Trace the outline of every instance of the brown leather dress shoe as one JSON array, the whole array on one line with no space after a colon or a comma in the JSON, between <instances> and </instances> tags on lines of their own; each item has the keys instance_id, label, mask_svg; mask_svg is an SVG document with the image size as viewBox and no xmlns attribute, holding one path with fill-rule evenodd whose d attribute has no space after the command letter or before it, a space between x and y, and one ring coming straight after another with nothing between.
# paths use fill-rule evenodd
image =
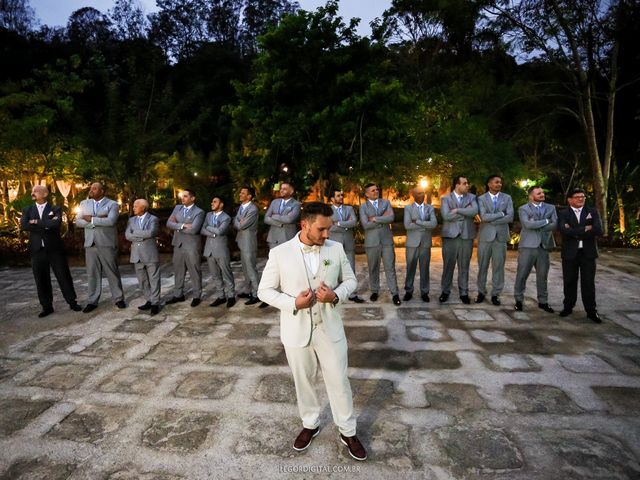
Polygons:
<instances>
[{"instance_id":1,"label":"brown leather dress shoe","mask_svg":"<svg viewBox=\"0 0 640 480\"><path fill-rule=\"evenodd\" d=\"M310 429L304 428L300 433L295 440L293 445L293 449L297 451L303 451L307 449L311 443L312 439L318 435L320 430L318 426L316 429Z\"/></svg>"},{"instance_id":2,"label":"brown leather dress shoe","mask_svg":"<svg viewBox=\"0 0 640 480\"><path fill-rule=\"evenodd\" d=\"M347 446L350 456L356 460L361 461L366 460L367 456L366 452L363 446L359 440L355 435L351 437L346 437L340 433L340 439L343 444Z\"/></svg>"}]
</instances>

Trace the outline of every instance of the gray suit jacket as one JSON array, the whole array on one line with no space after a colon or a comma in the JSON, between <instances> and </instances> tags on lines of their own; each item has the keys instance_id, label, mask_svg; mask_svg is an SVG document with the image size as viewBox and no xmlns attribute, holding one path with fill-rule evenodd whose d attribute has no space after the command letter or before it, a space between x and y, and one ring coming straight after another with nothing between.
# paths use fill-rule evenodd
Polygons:
<instances>
[{"instance_id":1,"label":"gray suit jacket","mask_svg":"<svg viewBox=\"0 0 640 480\"><path fill-rule=\"evenodd\" d=\"M532 203L528 203L519 207L519 217L522 227L520 237L519 247L532 248L542 247L549 250L554 248L556 244L552 233L557 227L557 215L555 207L551 204L543 203L539 213Z\"/></svg>"},{"instance_id":2,"label":"gray suit jacket","mask_svg":"<svg viewBox=\"0 0 640 480\"><path fill-rule=\"evenodd\" d=\"M94 245L102 247L117 247L117 228L116 226L119 214L119 207L116 201L103 197L99 203L97 210L94 213L94 207L95 203L93 199L83 200L80 204L80 210L75 222L76 226L84 229L84 246L87 247ZM92 221L88 222L81 217L87 215L93 215Z\"/></svg>"},{"instance_id":3,"label":"gray suit jacket","mask_svg":"<svg viewBox=\"0 0 640 480\"><path fill-rule=\"evenodd\" d=\"M228 244L228 235L231 223L231 217L222 210L219 215L216 223L214 225L214 212L208 212L201 230L201 235L206 236L206 241L203 253L204 257L228 258L230 255Z\"/></svg>"},{"instance_id":4,"label":"gray suit jacket","mask_svg":"<svg viewBox=\"0 0 640 480\"><path fill-rule=\"evenodd\" d=\"M130 263L159 263L159 258L156 240L158 235L159 225L159 221L158 217L147 213L144 218L142 226L139 225L138 216L130 216L125 233L126 239L132 242L131 246L130 259Z\"/></svg>"},{"instance_id":5,"label":"gray suit jacket","mask_svg":"<svg viewBox=\"0 0 640 480\"><path fill-rule=\"evenodd\" d=\"M456 238L459 234L462 239L473 239L476 234L476 228L473 220L478 211L478 206L475 195L469 193L464 194L459 205L458 204L455 193L451 193L441 198L441 213L443 220L443 225L441 235L442 238ZM451 210L458 208L456 213L452 214Z\"/></svg>"},{"instance_id":6,"label":"gray suit jacket","mask_svg":"<svg viewBox=\"0 0 640 480\"><path fill-rule=\"evenodd\" d=\"M353 207L349 205L342 205L342 216L338 214L337 208L332 205L333 212L332 221L333 219L333 224L330 229L329 238L342 244L345 251L355 251L354 230L357 224L357 219Z\"/></svg>"},{"instance_id":7,"label":"gray suit jacket","mask_svg":"<svg viewBox=\"0 0 640 480\"><path fill-rule=\"evenodd\" d=\"M237 232L236 239L238 246L241 250L253 249L257 249L258 213L259 215L258 208L251 202L241 214L242 207L240 206L236 215L233 220L233 225Z\"/></svg>"},{"instance_id":8,"label":"gray suit jacket","mask_svg":"<svg viewBox=\"0 0 640 480\"><path fill-rule=\"evenodd\" d=\"M496 208L494 208L490 193L488 192L478 197L479 213L482 221L479 228L479 240L489 242L495 239L501 242L508 242L510 238L509 231L509 223L513 222L514 212L512 200L510 196L501 192L498 195Z\"/></svg>"},{"instance_id":9,"label":"gray suit jacket","mask_svg":"<svg viewBox=\"0 0 640 480\"><path fill-rule=\"evenodd\" d=\"M437 220L435 211L433 207L425 202L424 207L423 219L420 218L420 211L415 202L413 204L405 206L404 213L404 225L407 232L406 247L412 248L419 247L431 248L432 244L432 231L437 225Z\"/></svg>"},{"instance_id":10,"label":"gray suit jacket","mask_svg":"<svg viewBox=\"0 0 640 480\"><path fill-rule=\"evenodd\" d=\"M378 199L378 207L377 211L368 199L359 208L360 220L365 232L365 247L371 247L383 245L386 246L393 245L393 236L390 224L394 221L395 216L392 208L388 200L384 199ZM368 219L370 216L375 217L375 222Z\"/></svg>"},{"instance_id":11,"label":"gray suit jacket","mask_svg":"<svg viewBox=\"0 0 640 480\"><path fill-rule=\"evenodd\" d=\"M271 202L265 215L264 220L265 224L270 225L269 231L267 237L267 243L283 243L294 237L297 231L297 222L300 216L301 203L291 197L280 213L281 205L284 201L283 199L276 199Z\"/></svg>"},{"instance_id":12,"label":"gray suit jacket","mask_svg":"<svg viewBox=\"0 0 640 480\"><path fill-rule=\"evenodd\" d=\"M182 247L189 249L199 250L201 246L200 230L204 220L205 212L194 204L191 206L187 215L184 214L185 206L181 205L176 205L170 217L175 217L177 221L172 221L171 218L167 221L167 227L174 231L172 243L173 247ZM181 228L183 223L192 223L191 227L187 228Z\"/></svg>"}]
</instances>

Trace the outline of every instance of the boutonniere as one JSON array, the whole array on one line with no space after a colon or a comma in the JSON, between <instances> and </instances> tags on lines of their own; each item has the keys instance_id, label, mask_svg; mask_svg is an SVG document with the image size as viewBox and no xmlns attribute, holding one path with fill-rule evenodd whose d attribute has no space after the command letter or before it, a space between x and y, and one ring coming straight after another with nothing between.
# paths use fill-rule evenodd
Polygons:
<instances>
[{"instance_id":1,"label":"boutonniere","mask_svg":"<svg viewBox=\"0 0 640 480\"><path fill-rule=\"evenodd\" d=\"M586 219L592 219L592 214L590 213L588 213L588 216L587 214Z\"/></svg>"},{"instance_id":2,"label":"boutonniere","mask_svg":"<svg viewBox=\"0 0 640 480\"><path fill-rule=\"evenodd\" d=\"M331 260L327 259L326 258L323 262L323 264L325 267L329 267L327 266L331 265Z\"/></svg>"}]
</instances>

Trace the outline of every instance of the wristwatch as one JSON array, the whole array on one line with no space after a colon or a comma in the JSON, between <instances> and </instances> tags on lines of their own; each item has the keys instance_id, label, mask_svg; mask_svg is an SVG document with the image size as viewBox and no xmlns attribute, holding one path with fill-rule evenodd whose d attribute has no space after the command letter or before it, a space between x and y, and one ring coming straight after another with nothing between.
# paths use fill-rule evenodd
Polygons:
<instances>
[{"instance_id":1,"label":"wristwatch","mask_svg":"<svg viewBox=\"0 0 640 480\"><path fill-rule=\"evenodd\" d=\"M339 298L337 294L336 295L335 299L331 302L333 306L337 306L337 305L339 302Z\"/></svg>"}]
</instances>

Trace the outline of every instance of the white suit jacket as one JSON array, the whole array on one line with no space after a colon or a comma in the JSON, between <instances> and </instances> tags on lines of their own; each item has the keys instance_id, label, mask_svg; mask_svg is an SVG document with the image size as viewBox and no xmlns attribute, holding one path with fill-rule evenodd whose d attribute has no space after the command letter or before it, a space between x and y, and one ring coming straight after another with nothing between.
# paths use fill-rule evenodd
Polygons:
<instances>
[{"instance_id":1,"label":"white suit jacket","mask_svg":"<svg viewBox=\"0 0 640 480\"><path fill-rule=\"evenodd\" d=\"M310 309L296 310L295 301L297 295L309 287L305 265L297 234L294 238L270 250L268 260L262 275L258 290L258 298L280 310L280 338L285 347L306 347L311 339L313 313L320 315L326 331L331 340L336 342L346 338L338 306L334 307L331 303L317 303ZM318 281L322 280L328 286L333 289L339 299L339 303L344 302L357 287L357 281L341 244L327 239L320 250L319 266L315 277Z\"/></svg>"}]
</instances>

